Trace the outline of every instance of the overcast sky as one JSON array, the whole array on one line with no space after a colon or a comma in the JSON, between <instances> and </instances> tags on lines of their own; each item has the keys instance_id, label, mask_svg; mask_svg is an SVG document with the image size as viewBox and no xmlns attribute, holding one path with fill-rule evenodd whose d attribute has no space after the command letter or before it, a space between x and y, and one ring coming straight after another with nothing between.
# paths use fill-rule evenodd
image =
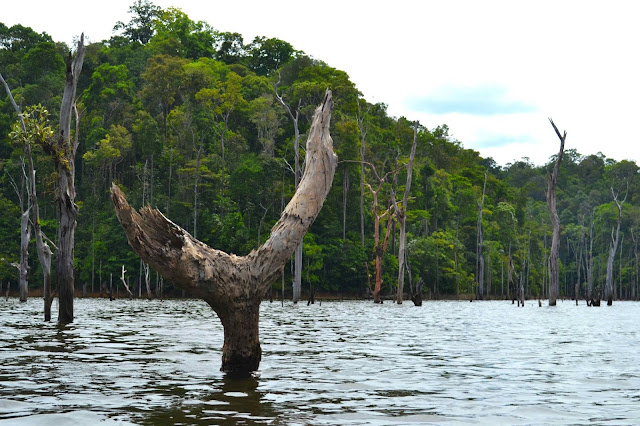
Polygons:
<instances>
[{"instance_id":1,"label":"overcast sky","mask_svg":"<svg viewBox=\"0 0 640 426\"><path fill-rule=\"evenodd\" d=\"M638 119L640 115L640 1L427 1L332 0L305 2L299 0L269 1L155 0L155 4L164 8L172 6L180 8L194 21L205 21L218 30L242 33L247 44L257 35L280 38L310 55L346 72L368 101L387 103L389 115L417 120L429 128L446 123L452 136L485 157L491 156L501 165L527 157L537 165L546 163L559 149L559 141L548 121L550 116L559 128L567 131L566 148L585 154L604 153L608 158L640 160ZM33 0L24 2L5 2L0 13L0 21L9 26L18 23L49 34L56 40L69 43L83 31L90 41L108 39L117 20L129 21L128 9L134 0L87 1L83 0Z\"/></svg>"}]
</instances>

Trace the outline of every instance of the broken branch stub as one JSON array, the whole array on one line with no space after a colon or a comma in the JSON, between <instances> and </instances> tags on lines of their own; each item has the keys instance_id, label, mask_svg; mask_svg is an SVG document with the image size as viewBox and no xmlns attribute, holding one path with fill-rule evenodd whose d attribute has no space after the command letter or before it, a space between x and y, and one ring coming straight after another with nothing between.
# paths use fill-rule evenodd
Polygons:
<instances>
[{"instance_id":1,"label":"broken branch stub","mask_svg":"<svg viewBox=\"0 0 640 426\"><path fill-rule=\"evenodd\" d=\"M113 183L111 190L112 198L118 218L134 251L165 278L170 280L177 286L206 301L218 315L224 327L224 339L222 371L235 374L245 374L258 369L261 353L258 336L259 305L267 289L280 274L283 266L289 259L320 211L331 186L337 165L337 160L329 130L333 103L331 91L327 90L323 102L316 108L306 145L305 171L297 190L271 231L270 237L262 246L245 256L237 256L214 249L194 238L186 231L171 221L156 209L145 207L138 212L131 208L121 190Z\"/></svg>"}]
</instances>

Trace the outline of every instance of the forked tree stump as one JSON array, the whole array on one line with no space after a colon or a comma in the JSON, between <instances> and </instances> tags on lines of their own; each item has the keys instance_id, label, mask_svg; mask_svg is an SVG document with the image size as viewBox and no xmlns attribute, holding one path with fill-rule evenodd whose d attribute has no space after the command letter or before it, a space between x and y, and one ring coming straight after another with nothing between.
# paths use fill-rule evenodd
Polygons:
<instances>
[{"instance_id":1,"label":"forked tree stump","mask_svg":"<svg viewBox=\"0 0 640 426\"><path fill-rule=\"evenodd\" d=\"M221 370L232 375L246 375L258 369L261 358L261 350L258 331L259 309L263 296L280 274L283 266L289 259L318 214L331 187L337 164L329 129L333 102L331 92L327 90L323 102L316 108L307 142L304 174L296 192L272 229L270 237L261 247L245 256L237 256L214 249L194 238L186 231L166 218L159 210L146 207L137 212L129 206L123 193L116 185L112 183L111 194L118 218L125 231L130 245L142 260L148 263L165 278L170 280L177 286L206 301L220 318L224 329L224 341Z\"/></svg>"}]
</instances>

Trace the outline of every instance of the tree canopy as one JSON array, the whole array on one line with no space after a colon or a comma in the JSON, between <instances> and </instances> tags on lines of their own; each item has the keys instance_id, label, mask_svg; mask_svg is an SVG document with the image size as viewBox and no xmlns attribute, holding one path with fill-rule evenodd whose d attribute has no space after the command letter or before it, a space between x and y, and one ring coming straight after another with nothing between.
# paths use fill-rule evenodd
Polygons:
<instances>
[{"instance_id":1,"label":"tree canopy","mask_svg":"<svg viewBox=\"0 0 640 426\"><path fill-rule=\"evenodd\" d=\"M300 113L300 134L307 134L312 113L327 88L332 90L335 102L331 131L340 161L333 186L323 208L304 241L303 288L313 285L318 292L363 295L374 287L374 216L389 208L391 193L402 194L413 137L411 117L389 117L385 104L368 102L346 73L309 56L286 41L259 36L247 44L239 33L220 32L204 22L195 22L178 8L163 9L146 0L136 0L129 10L130 22L116 22L112 38L88 45L83 73L78 84L80 122L78 156L76 165L79 213L75 255L77 281L95 287L110 274L118 275L123 263L128 271L139 271L140 265L127 244L107 197L112 179L128 193L132 205L150 204L206 243L226 252L244 255L262 243L294 191L294 127L277 96ZM485 297L505 297L511 292L508 271L512 263L516 275L524 277L525 295L539 298L548 295L547 266L552 228L545 210L546 178L556 159L551 152L548 164L536 166L525 157L502 167L451 137L446 123L432 123L418 130L412 182L406 209L407 288L422 280L427 296L442 297L477 294L476 246L477 204L488 172L482 217ZM560 220L560 296L571 297L577 278L582 298L587 294L587 269L592 262L594 291L604 287L611 234L618 217L612 193L622 199L629 191L622 215L620 253L615 259L616 297L638 298L637 238L640 233L638 167L634 161L614 161L601 153L585 155L567 149L558 177L557 209ZM51 113L42 126L54 126L64 83L66 46L35 30L18 25L8 27L0 23L0 69L22 108L39 104ZM18 198L9 181L20 173L21 148L10 136L17 117L4 93L0 99L0 257L16 261L20 228ZM55 236L53 162L34 144L38 191L41 195L43 231ZM391 296L396 291L398 278L397 220L381 220L381 236L389 230L389 247L383 257L383 295ZM361 182L379 184L372 168L359 166L363 147L365 161L381 174L390 173L381 188L378 212L372 212L372 194L364 190L363 229L360 214ZM15 270L0 263L0 280L16 280ZM285 285L290 286L291 270L285 269ZM173 291L171 282L164 281L165 293Z\"/></svg>"}]
</instances>

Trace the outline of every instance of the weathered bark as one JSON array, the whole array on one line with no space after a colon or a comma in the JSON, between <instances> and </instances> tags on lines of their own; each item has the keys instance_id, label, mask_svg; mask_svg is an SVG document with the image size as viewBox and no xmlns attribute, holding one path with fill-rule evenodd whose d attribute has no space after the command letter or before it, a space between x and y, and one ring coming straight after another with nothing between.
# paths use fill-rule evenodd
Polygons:
<instances>
[{"instance_id":1,"label":"weathered bark","mask_svg":"<svg viewBox=\"0 0 640 426\"><path fill-rule=\"evenodd\" d=\"M57 207L59 219L58 242L59 246L57 258L57 278L59 305L58 324L66 324L72 322L74 317L73 306L75 273L74 266L74 255L76 220L78 215L78 207L75 202L76 193L75 186L75 156L78 144L78 133L79 121L75 104L76 89L84 58L84 35L80 35L75 56L69 55L67 61L65 87L61 104L58 140L51 154L54 161L55 169L58 175L57 182L58 189L57 202ZM75 139L71 139L71 128L72 114L75 114L76 128Z\"/></svg>"},{"instance_id":2,"label":"weathered bark","mask_svg":"<svg viewBox=\"0 0 640 426\"><path fill-rule=\"evenodd\" d=\"M407 180L401 206L399 206L395 198L395 193L392 189L391 196L396 216L400 225L399 249L398 256L399 265L398 280L397 303L401 305L403 301L405 268L406 226L406 213L412 180L412 176L413 164L417 142L418 124L416 121L414 128L414 137L409 160L407 167Z\"/></svg>"},{"instance_id":3,"label":"weathered bark","mask_svg":"<svg viewBox=\"0 0 640 426\"><path fill-rule=\"evenodd\" d=\"M556 206L556 195L555 190L557 182L557 178L560 164L562 160L566 136L566 130L562 136L553 121L550 118L549 120L560 140L560 148L553 171L548 177L547 202L548 209L552 226L552 238L551 251L549 257L549 306L556 306L556 302L559 292L558 286L559 276L559 262L558 258L560 239L560 224Z\"/></svg>"},{"instance_id":4,"label":"weathered bark","mask_svg":"<svg viewBox=\"0 0 640 426\"><path fill-rule=\"evenodd\" d=\"M280 276L283 266L291 256L318 214L330 189L337 163L329 131L331 110L333 104L331 92L327 91L323 103L316 109L307 142L305 171L297 191L284 210L279 221L275 224L268 239L261 247L242 257L216 250L195 239L184 230L166 218L157 210L146 207L137 212L130 207L118 186L112 185L112 197L118 218L124 229L130 245L140 257L177 286L206 301L216 312L224 327L224 341L222 361L222 370L231 374L247 374L257 369L261 358L261 352L258 334L259 307L262 297L274 281Z\"/></svg>"}]
</instances>

